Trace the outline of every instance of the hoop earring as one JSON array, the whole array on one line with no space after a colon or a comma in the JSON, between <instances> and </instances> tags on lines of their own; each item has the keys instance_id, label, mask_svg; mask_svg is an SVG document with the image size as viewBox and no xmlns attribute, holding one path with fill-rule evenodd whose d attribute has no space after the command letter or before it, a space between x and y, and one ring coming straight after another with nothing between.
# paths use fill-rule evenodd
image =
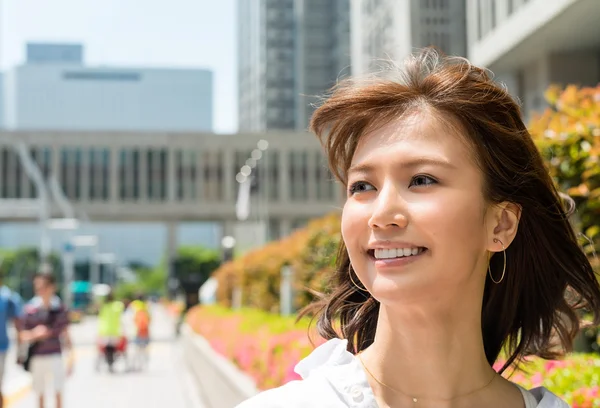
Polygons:
<instances>
[{"instance_id":1,"label":"hoop earring","mask_svg":"<svg viewBox=\"0 0 600 408\"><path fill-rule=\"evenodd\" d=\"M364 288L362 288L358 285L357 285L352 276L352 269L351 264L349 264L348 271L348 275L353 285L359 290L365 292L367 292L368 291Z\"/></svg>"},{"instance_id":2,"label":"hoop earring","mask_svg":"<svg viewBox=\"0 0 600 408\"><path fill-rule=\"evenodd\" d=\"M505 247L502 241L496 238L492 240L496 243L500 242L502 246L503 250L504 264L501 278L497 282L494 278L491 271L490 264L488 264L488 272L489 276L493 283L498 284L500 284L503 280L505 276L506 268L506 256ZM491 262L491 257L490 260Z\"/></svg>"}]
</instances>

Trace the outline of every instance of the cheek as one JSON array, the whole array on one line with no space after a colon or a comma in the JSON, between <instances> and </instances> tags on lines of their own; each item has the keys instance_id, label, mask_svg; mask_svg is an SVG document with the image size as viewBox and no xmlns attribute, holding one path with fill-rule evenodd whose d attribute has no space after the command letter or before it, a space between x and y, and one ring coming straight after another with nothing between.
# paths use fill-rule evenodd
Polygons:
<instances>
[{"instance_id":1,"label":"cheek","mask_svg":"<svg viewBox=\"0 0 600 408\"><path fill-rule=\"evenodd\" d=\"M368 228L368 214L363 210L361 211L357 203L351 203L347 202L343 208L341 220L341 233L345 244L349 252L354 250L359 245L360 237L363 237L365 232Z\"/></svg>"},{"instance_id":2,"label":"cheek","mask_svg":"<svg viewBox=\"0 0 600 408\"><path fill-rule=\"evenodd\" d=\"M438 241L438 245L443 242L448 244L448 250L456 250L457 246L473 242L479 240L485 230L484 226L481 197L469 197L467 194L454 197L446 197L442 200L434 200L420 203L414 207L411 212L414 220L426 234L430 234L431 238Z\"/></svg>"}]
</instances>

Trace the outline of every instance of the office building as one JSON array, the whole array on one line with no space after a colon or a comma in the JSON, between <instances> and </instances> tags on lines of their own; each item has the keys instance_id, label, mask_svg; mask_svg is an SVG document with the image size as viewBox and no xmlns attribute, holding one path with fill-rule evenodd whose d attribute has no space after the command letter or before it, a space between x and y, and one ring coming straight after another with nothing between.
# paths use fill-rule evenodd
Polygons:
<instances>
[{"instance_id":1,"label":"office building","mask_svg":"<svg viewBox=\"0 0 600 408\"><path fill-rule=\"evenodd\" d=\"M596 0L468 0L468 22L469 58L474 63L491 69L498 80L506 84L510 93L519 98L526 116L545 108L544 92L550 84L567 85L596 86L600 81L600 3Z\"/></svg>"},{"instance_id":2,"label":"office building","mask_svg":"<svg viewBox=\"0 0 600 408\"><path fill-rule=\"evenodd\" d=\"M212 73L204 69L88 67L83 64L83 46L76 44L27 44L27 62L6 72L4 78L4 126L9 129L53 130L158 131L212 131Z\"/></svg>"},{"instance_id":3,"label":"office building","mask_svg":"<svg viewBox=\"0 0 600 408\"><path fill-rule=\"evenodd\" d=\"M351 31L352 75L359 75L378 70L383 65L382 60L401 61L417 49L429 46L435 46L448 55L466 56L467 52L465 0L351 0Z\"/></svg>"},{"instance_id":4,"label":"office building","mask_svg":"<svg viewBox=\"0 0 600 408\"><path fill-rule=\"evenodd\" d=\"M2 97L4 93L4 82L3 78L4 76L2 72L0 72L0 129L4 128L4 98Z\"/></svg>"},{"instance_id":5,"label":"office building","mask_svg":"<svg viewBox=\"0 0 600 408\"><path fill-rule=\"evenodd\" d=\"M276 129L305 129L313 110L313 105L319 96L326 92L347 69L350 61L349 50L350 37L349 30L349 0L266 0L262 1L248 0L239 0L238 42L239 68L239 131L260 131Z\"/></svg>"}]
</instances>

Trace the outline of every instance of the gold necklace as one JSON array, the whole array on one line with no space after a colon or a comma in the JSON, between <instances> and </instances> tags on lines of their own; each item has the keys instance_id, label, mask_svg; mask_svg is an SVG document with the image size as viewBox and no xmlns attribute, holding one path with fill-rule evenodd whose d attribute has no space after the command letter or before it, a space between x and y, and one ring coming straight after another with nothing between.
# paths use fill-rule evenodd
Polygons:
<instances>
[{"instance_id":1,"label":"gold necklace","mask_svg":"<svg viewBox=\"0 0 600 408\"><path fill-rule=\"evenodd\" d=\"M384 383L377 378L367 367L362 359L361 355L362 351L356 355L358 358L366 372L380 385L389 389L397 393L405 396L411 398L414 404L417 404L419 400L417 397L410 396L401 391L390 386ZM459 395L452 398L446 399L439 399L445 401L450 401L460 397L464 397L472 394L482 390L488 387L493 381L496 378L497 374L495 371L492 378L483 386L465 394Z\"/></svg>"}]
</instances>

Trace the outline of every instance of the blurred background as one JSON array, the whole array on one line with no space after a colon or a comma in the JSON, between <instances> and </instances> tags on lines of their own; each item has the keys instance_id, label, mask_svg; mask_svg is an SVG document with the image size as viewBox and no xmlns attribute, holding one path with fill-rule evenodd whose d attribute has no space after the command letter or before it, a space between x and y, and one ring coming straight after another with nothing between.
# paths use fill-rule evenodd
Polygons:
<instances>
[{"instance_id":1,"label":"blurred background","mask_svg":"<svg viewBox=\"0 0 600 408\"><path fill-rule=\"evenodd\" d=\"M65 406L192 407L229 408L256 392L297 378L292 367L313 348L306 336L307 321L293 324L296 311L314 299L315 291L326 290L339 238L339 213L344 197L343 189L333 181L317 141L306 129L318 98L340 79L381 69L384 59L400 60L416 49L432 45L447 54L467 57L475 64L489 68L519 102L556 183L575 198L579 209L576 219L584 247L597 268L596 250L600 247L600 55L600 0L216 0L127 0L0 0L0 274L3 284L27 303L34 295L33 274L42 271L55 275L60 301L69 308L76 363L65 389ZM97 314L109 287L126 306L140 292L148 299L153 315L149 366L141 372L130 371L125 363L114 373L95 371ZM545 385L577 407L600 407L600 361L596 328L585 328L576 339L576 353L553 365L535 360L528 373L516 372L515 380L526 386ZM2 389L9 408L37 407L29 374L16 364L14 341L9 349Z\"/></svg>"}]
</instances>

